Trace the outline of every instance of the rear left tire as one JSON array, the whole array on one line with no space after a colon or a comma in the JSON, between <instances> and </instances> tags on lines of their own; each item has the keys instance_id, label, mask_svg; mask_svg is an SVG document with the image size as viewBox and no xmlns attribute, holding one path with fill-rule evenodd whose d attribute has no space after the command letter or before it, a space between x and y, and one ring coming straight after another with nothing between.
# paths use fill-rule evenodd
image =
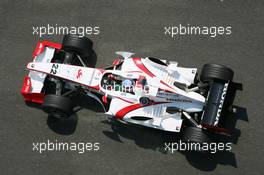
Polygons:
<instances>
[{"instance_id":1,"label":"rear left tire","mask_svg":"<svg viewBox=\"0 0 264 175\"><path fill-rule=\"evenodd\" d=\"M191 150L194 151L200 152L204 152L206 151L202 150L203 143L205 143L209 144L211 141L208 136L203 129L195 127L186 127L184 130L183 134L182 139L185 143L191 143L192 147Z\"/></svg>"}]
</instances>

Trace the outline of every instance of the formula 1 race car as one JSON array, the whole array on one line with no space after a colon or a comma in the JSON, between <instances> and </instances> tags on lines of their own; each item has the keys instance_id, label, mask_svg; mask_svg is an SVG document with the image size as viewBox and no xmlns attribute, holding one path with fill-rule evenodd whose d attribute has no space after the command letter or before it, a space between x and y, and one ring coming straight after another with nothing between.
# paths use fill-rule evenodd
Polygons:
<instances>
[{"instance_id":1,"label":"formula 1 race car","mask_svg":"<svg viewBox=\"0 0 264 175\"><path fill-rule=\"evenodd\" d=\"M25 77L23 87L21 91L25 101L41 104L43 110L47 113L57 118L66 118L72 115L76 106L71 98L71 93L83 93L99 102L105 113L120 121L172 132L183 132L183 139L195 142L206 142L210 140L207 133L226 133L226 129L222 124L225 119L224 112L230 108L230 104L228 99L230 86L231 86L234 73L231 69L225 66L217 64L205 64L202 69L199 80L197 77L197 68L191 68L179 67L177 62L170 61L149 57L145 58L133 57L133 53L127 52L116 52L119 56L110 67L102 68L95 68L95 62L92 58L93 50L93 44L91 40L85 37L81 37L74 35L65 35L62 44L58 44L46 41L38 43L36 49L33 54L33 61L27 64L29 74Z\"/></svg>"}]
</instances>

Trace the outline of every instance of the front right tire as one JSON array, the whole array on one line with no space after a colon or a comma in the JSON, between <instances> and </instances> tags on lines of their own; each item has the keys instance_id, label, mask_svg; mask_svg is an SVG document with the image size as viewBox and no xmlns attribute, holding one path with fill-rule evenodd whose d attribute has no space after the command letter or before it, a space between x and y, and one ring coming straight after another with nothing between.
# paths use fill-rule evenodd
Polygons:
<instances>
[{"instance_id":1,"label":"front right tire","mask_svg":"<svg viewBox=\"0 0 264 175\"><path fill-rule=\"evenodd\" d=\"M89 57L92 51L93 45L93 43L89 38L85 37L79 37L78 35L68 34L69 35L65 35L62 42L62 49L64 49L66 51L72 52L76 52L78 54L82 57Z\"/></svg>"},{"instance_id":2,"label":"front right tire","mask_svg":"<svg viewBox=\"0 0 264 175\"><path fill-rule=\"evenodd\" d=\"M75 65L80 62L79 61L77 57L77 55L80 56L84 63L89 67L95 68L96 61L94 57L95 52L93 50L93 43L89 38L85 37L81 37L77 35L69 34L67 35L65 35L62 42L62 49L67 52L73 55L73 61L72 59L73 65Z\"/></svg>"}]
</instances>

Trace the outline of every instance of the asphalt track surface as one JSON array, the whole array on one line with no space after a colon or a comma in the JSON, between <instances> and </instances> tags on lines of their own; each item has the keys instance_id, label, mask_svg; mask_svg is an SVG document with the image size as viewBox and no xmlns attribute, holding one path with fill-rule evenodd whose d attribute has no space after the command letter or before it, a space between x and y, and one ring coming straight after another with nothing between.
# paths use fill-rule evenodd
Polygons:
<instances>
[{"instance_id":1,"label":"asphalt track surface","mask_svg":"<svg viewBox=\"0 0 264 175\"><path fill-rule=\"evenodd\" d=\"M210 1L183 0L175 1L158 0L154 1L84 1L79 0L73 1L20 1L16 0L12 1L2 0L0 4L0 42L1 48L0 81L0 174L35 174L133 174L263 174L263 148L264 100L263 96L264 58L263 40L264 24L264 3L260 1L245 0L223 1L214 0ZM100 26L100 34L89 36L94 42L94 49L97 54L97 67L108 66L116 56L114 52L118 50L124 50L134 52L139 56L151 56L178 61L181 66L197 67L201 68L204 63L213 62L229 65L235 72L235 81L243 84L243 91L239 91L234 103L238 108L238 115L233 115L234 134L237 138L232 140L232 152L220 152L209 156L183 152L165 153L164 148L164 142L173 140L178 136L150 129L106 122L104 115L87 109L81 110L69 121L59 122L51 119L39 109L27 107L24 103L20 91L24 77L27 73L25 66L31 59L32 52L38 40L48 39L57 42L61 42L62 35L45 36L41 38L32 34L32 26L45 26L49 23L70 26ZM228 25L232 27L232 35L213 38L206 36L176 36L172 38L164 34L164 26L174 26L181 24L203 25L207 26ZM65 142L100 142L100 150L87 152L80 154L68 151L39 153L32 150L32 142L47 142L47 140Z\"/></svg>"}]
</instances>

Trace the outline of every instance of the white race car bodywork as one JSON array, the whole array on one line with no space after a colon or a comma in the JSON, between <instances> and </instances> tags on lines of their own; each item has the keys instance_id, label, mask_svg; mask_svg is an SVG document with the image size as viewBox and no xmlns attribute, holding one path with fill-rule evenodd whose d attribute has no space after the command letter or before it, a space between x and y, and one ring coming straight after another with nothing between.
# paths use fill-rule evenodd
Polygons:
<instances>
[{"instance_id":1,"label":"white race car bodywork","mask_svg":"<svg viewBox=\"0 0 264 175\"><path fill-rule=\"evenodd\" d=\"M188 68L178 67L176 62L169 63L168 66L162 65L154 62L148 58L132 58L133 53L123 52L117 52L124 57L121 68L118 71L115 67L111 70L84 67L55 63L51 63L55 48L46 47L44 51L35 58L33 62L29 63L27 67L30 71L29 76L31 80L32 87L31 91L36 93L41 92L47 74L66 80L74 85L80 85L97 91L104 94L105 97L110 97L111 101L108 110L104 112L117 118L129 123L133 123L163 130L175 132L179 132L181 128L183 119L181 113L177 112L172 114L167 112L167 107L175 108L189 113L202 111L205 103L205 98L197 92L189 92L182 88L175 87L175 82L185 85L187 87L194 83L194 81L197 69L193 68ZM149 90L145 92L135 90L133 94L102 87L102 78L108 74L112 74L123 78L136 80L143 76L146 80ZM142 97L147 97L152 101L151 104L145 105L140 104L139 99Z\"/></svg>"}]
</instances>

